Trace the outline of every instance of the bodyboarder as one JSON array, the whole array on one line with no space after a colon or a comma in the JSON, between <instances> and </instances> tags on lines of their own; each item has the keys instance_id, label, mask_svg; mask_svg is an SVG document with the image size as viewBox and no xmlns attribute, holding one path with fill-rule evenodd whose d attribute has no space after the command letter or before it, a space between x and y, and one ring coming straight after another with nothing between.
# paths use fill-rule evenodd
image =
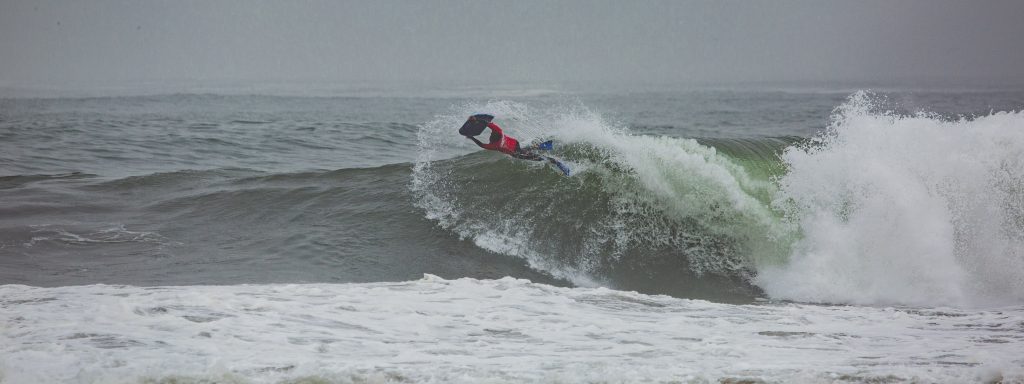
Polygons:
<instances>
[{"instance_id":1,"label":"bodyboarder","mask_svg":"<svg viewBox=\"0 0 1024 384\"><path fill-rule=\"evenodd\" d=\"M489 115L479 114L470 117L460 130L460 134L475 142L479 147L504 153L516 158L535 161L547 161L554 165L559 169L567 176L569 175L569 168L554 158L539 155L527 149L522 148L520 142L516 139L504 133L500 127L492 122L493 116ZM484 128L490 129L491 133L489 138L489 142L485 144L474 136L482 133ZM542 143L548 147L539 146L530 148L546 148L550 149L550 142Z\"/></svg>"}]
</instances>

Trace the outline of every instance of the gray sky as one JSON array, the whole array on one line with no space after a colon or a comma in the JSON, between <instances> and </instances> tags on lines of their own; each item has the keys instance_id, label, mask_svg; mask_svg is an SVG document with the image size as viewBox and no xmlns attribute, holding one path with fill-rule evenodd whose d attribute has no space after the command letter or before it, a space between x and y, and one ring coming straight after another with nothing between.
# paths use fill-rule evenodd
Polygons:
<instances>
[{"instance_id":1,"label":"gray sky","mask_svg":"<svg viewBox=\"0 0 1024 384\"><path fill-rule=\"evenodd\" d=\"M1024 73L1024 1L946 1L942 0L830 1L226 1L0 1L0 86L37 87L219 81L264 82L269 81L395 83L464 83L468 84L570 82L623 84L809 81L814 82L868 81L872 82L942 80L1022 83Z\"/></svg>"}]
</instances>

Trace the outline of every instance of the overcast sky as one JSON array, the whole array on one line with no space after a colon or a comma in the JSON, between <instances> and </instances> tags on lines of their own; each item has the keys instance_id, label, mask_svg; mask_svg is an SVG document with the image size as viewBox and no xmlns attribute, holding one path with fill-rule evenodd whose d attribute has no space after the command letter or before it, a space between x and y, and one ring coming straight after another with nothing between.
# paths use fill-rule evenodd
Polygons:
<instances>
[{"instance_id":1,"label":"overcast sky","mask_svg":"<svg viewBox=\"0 0 1024 384\"><path fill-rule=\"evenodd\" d=\"M944 80L1022 83L1024 75L1024 1L956 1L931 0L895 1L420 1L22 1L0 0L0 86L122 85L142 82L157 83L220 81L264 82L273 81L317 82L462 83L685 83L806 81L815 82L864 81L870 82Z\"/></svg>"}]
</instances>

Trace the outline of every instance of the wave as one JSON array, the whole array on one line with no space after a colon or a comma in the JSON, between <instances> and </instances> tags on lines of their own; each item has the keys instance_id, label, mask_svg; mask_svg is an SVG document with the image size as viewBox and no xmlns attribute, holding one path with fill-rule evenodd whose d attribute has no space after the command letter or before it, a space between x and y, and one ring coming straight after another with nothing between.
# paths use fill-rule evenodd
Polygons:
<instances>
[{"instance_id":1,"label":"wave","mask_svg":"<svg viewBox=\"0 0 1024 384\"><path fill-rule=\"evenodd\" d=\"M634 135L602 120L598 115L579 110L534 113L521 104L500 102L465 109L494 111L511 132L523 133L524 142L548 136L563 145L553 154L566 160L577 175L566 179L542 164L510 160L492 153L477 153L454 159L436 162L434 148L455 145L448 130L465 114L456 114L429 123L420 131L421 157L414 168L412 188L427 217L487 250L523 258L535 268L582 285L636 286L649 279L694 281L690 289L719 290L751 290L745 284L759 265L786 256L794 231L769 205L777 187L768 179L780 163L769 154L780 150L793 139L731 140L708 140L710 144L721 144L723 151L691 139ZM556 127L552 130L541 130L542 126ZM743 163L757 165L747 169Z\"/></svg>"},{"instance_id":2,"label":"wave","mask_svg":"<svg viewBox=\"0 0 1024 384\"><path fill-rule=\"evenodd\" d=\"M523 277L552 284L599 286L722 301L750 301L759 297L807 302L970 306L1024 303L1024 112L1002 112L963 118L886 111L892 105L868 93L857 93L837 109L827 130L817 137L683 138L637 134L581 106L533 108L525 104L501 101L460 106L417 128L417 161L376 167L280 173L241 168L173 171L112 179L86 173L0 176L0 194L6 202L2 247L29 255L75 255L105 265L109 255L175 256L178 264L278 260L303 281L358 281L403 279L426 272L452 277ZM499 123L523 141L555 139L553 155L566 161L576 173L567 179L545 164L521 161L481 150L453 133L467 115L485 111L499 116ZM390 132L410 133L412 125L384 123L365 138L374 142L386 139ZM224 267L204 267L206 282L249 273ZM156 233L163 237L139 237L132 233ZM29 225L50 225L46 234Z\"/></svg>"},{"instance_id":3,"label":"wave","mask_svg":"<svg viewBox=\"0 0 1024 384\"><path fill-rule=\"evenodd\" d=\"M816 138L694 139L637 135L582 107L535 110L521 103L503 102L464 106L423 126L419 133L420 151L411 186L417 203L429 220L486 250L525 259L531 267L584 286L605 285L623 288L643 285L642 280L687 280L700 289L762 290L772 298L814 302L976 305L1024 301L1024 137L1024 115L1013 111L957 120L922 114L907 116L878 110L873 94L859 92L836 110L830 127ZM550 137L560 145L554 153L576 170L574 177L564 178L542 164L519 161L485 151L444 160L444 148L469 147L450 131L467 115L481 110L497 115L501 125L525 142Z\"/></svg>"}]
</instances>

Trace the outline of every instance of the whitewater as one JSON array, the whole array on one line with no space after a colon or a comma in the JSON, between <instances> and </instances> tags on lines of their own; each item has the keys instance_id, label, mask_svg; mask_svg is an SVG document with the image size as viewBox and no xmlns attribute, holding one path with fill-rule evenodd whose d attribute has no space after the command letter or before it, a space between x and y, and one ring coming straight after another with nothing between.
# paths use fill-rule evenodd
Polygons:
<instances>
[{"instance_id":1,"label":"whitewater","mask_svg":"<svg viewBox=\"0 0 1024 384\"><path fill-rule=\"evenodd\" d=\"M90 98L0 99L0 383L673 383L1024 382L1024 116L1018 92L873 93L703 90L660 93L595 93L524 92L495 101L436 94L414 97L372 96L163 95ZM546 165L485 152L454 133L468 114L493 113L498 124L524 142L554 139L554 155L575 170L568 178Z\"/></svg>"},{"instance_id":2,"label":"whitewater","mask_svg":"<svg viewBox=\"0 0 1024 384\"><path fill-rule=\"evenodd\" d=\"M512 278L444 280L427 274L423 279L399 283L165 287L98 286L50 288L0 286L5 310L18 305L18 313L3 311L4 381L18 383L42 382L117 383L156 382L195 383L224 382L237 383L403 383L728 382L1012 382L1024 380L1020 344L1024 335L1024 311L1017 309L966 311L950 308L919 309L775 304L732 305L594 288L560 288Z\"/></svg>"},{"instance_id":3,"label":"whitewater","mask_svg":"<svg viewBox=\"0 0 1024 384\"><path fill-rule=\"evenodd\" d=\"M789 170L779 181L782 193L774 200L801 229L802 238L794 245L791 259L783 266L760 269L758 280L771 296L802 301L966 306L1020 303L1024 295L1024 170L1024 115L1020 112L999 112L984 116L947 120L925 113L908 116L871 112L872 101L867 93L857 93L838 110L830 129L807 146L787 149L783 157Z\"/></svg>"}]
</instances>

